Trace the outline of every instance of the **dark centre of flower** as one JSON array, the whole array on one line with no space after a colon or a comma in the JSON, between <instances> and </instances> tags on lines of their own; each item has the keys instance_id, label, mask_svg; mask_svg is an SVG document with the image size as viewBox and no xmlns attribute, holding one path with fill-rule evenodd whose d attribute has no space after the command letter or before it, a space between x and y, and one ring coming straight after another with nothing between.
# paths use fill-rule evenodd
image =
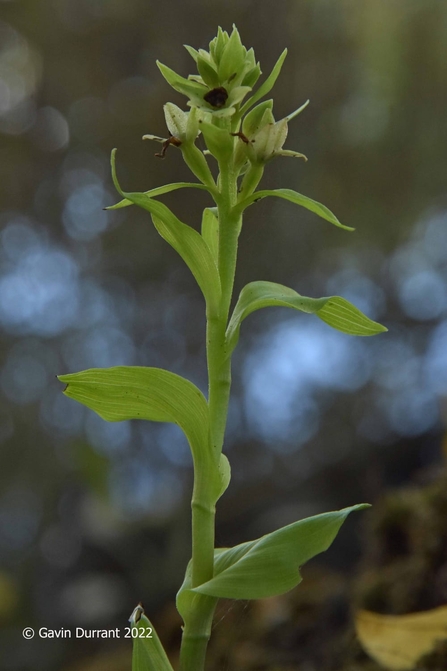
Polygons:
<instances>
[{"instance_id":1,"label":"dark centre of flower","mask_svg":"<svg viewBox=\"0 0 447 671\"><path fill-rule=\"evenodd\" d=\"M211 90L207 92L204 96L204 100L212 106L216 108L220 108L223 107L228 97L228 93L224 87L219 87Z\"/></svg>"}]
</instances>

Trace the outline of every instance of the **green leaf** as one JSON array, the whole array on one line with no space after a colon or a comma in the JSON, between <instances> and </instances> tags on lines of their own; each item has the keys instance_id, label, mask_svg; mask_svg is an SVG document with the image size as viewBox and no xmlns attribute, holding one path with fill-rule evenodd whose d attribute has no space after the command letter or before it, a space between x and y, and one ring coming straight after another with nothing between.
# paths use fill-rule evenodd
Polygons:
<instances>
[{"instance_id":1,"label":"green leaf","mask_svg":"<svg viewBox=\"0 0 447 671\"><path fill-rule=\"evenodd\" d=\"M115 165L115 158L116 150L113 150L111 159L112 167L112 174L115 186L120 194L126 199L150 212L155 226L160 235L178 252L190 269L196 280L207 302L212 310L216 310L219 303L221 290L218 269L208 246L200 234L192 228L179 220L166 205L149 197L144 193L130 193L122 191L117 179Z\"/></svg>"},{"instance_id":2,"label":"green leaf","mask_svg":"<svg viewBox=\"0 0 447 671\"><path fill-rule=\"evenodd\" d=\"M259 200L269 196L273 196L281 198L303 207L313 212L319 216L340 228L350 231L356 230L354 228L343 225L333 213L325 206L318 202L291 189L278 189L274 190L262 190L254 193L250 196L239 203L237 207L242 211L251 204Z\"/></svg>"},{"instance_id":3,"label":"green leaf","mask_svg":"<svg viewBox=\"0 0 447 671\"><path fill-rule=\"evenodd\" d=\"M172 667L155 629L148 618L142 612L142 607L138 606L134 611L130 619L133 643L132 666L132 671L173 671Z\"/></svg>"},{"instance_id":4,"label":"green leaf","mask_svg":"<svg viewBox=\"0 0 447 671\"><path fill-rule=\"evenodd\" d=\"M241 110L241 116L245 114L254 104L268 93L273 87L280 73L282 66L287 54L287 49L285 49L280 56L273 69L270 75L255 93L247 101L244 105Z\"/></svg>"},{"instance_id":5,"label":"green leaf","mask_svg":"<svg viewBox=\"0 0 447 671\"><path fill-rule=\"evenodd\" d=\"M172 183L143 192L145 196L152 198L157 197L178 189L187 188L195 188L203 190L209 190L204 184L184 182L180 182L178 183ZM124 199L119 202L111 206L104 208L107 210L116 210L135 204L128 199Z\"/></svg>"},{"instance_id":6,"label":"green leaf","mask_svg":"<svg viewBox=\"0 0 447 671\"><path fill-rule=\"evenodd\" d=\"M104 419L111 422L136 419L174 423L181 427L189 442L195 458L199 458L209 451L209 419L207 402L200 390L189 380L164 369L133 366L119 366L105 369L91 369L75 373L57 376L59 380L67 385L64 394L93 410Z\"/></svg>"},{"instance_id":7,"label":"green leaf","mask_svg":"<svg viewBox=\"0 0 447 671\"><path fill-rule=\"evenodd\" d=\"M220 498L229 486L231 479L231 467L227 457L223 454L221 454L219 464L219 471L220 475L221 487L218 498Z\"/></svg>"},{"instance_id":8,"label":"green leaf","mask_svg":"<svg viewBox=\"0 0 447 671\"><path fill-rule=\"evenodd\" d=\"M201 233L203 238L207 244L217 265L218 258L219 236L219 224L217 216L217 208L205 208L203 213L201 229Z\"/></svg>"},{"instance_id":9,"label":"green leaf","mask_svg":"<svg viewBox=\"0 0 447 671\"><path fill-rule=\"evenodd\" d=\"M348 301L342 297L334 296L325 299L325 303L321 309L316 312L317 316L330 326L338 330L351 335L366 336L376 335L380 333L387 332L388 329L379 323L372 321Z\"/></svg>"},{"instance_id":10,"label":"green leaf","mask_svg":"<svg viewBox=\"0 0 447 671\"><path fill-rule=\"evenodd\" d=\"M228 357L234 349L238 341L241 322L251 313L262 308L275 306L292 308L304 312L314 314L327 324L340 331L350 335L369 336L388 331L385 327L371 320L345 299L337 296L316 299L304 297L288 287L275 283L264 281L258 281L247 284L242 290L237 303L235 307L226 332L227 352Z\"/></svg>"},{"instance_id":11,"label":"green leaf","mask_svg":"<svg viewBox=\"0 0 447 671\"><path fill-rule=\"evenodd\" d=\"M251 542L244 543L233 548L217 550L215 554L215 566L214 577L209 581L191 590L212 597L240 599L252 599L265 598L285 593L293 588L301 582L300 567L311 558L329 548L344 521L350 512L367 508L369 504L360 504L338 511L326 513L296 522Z\"/></svg>"}]
</instances>

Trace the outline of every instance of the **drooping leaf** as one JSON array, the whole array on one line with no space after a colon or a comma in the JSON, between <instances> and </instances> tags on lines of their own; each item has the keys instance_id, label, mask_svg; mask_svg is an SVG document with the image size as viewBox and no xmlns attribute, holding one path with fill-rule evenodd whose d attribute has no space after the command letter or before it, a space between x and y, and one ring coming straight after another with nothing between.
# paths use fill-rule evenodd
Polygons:
<instances>
[{"instance_id":1,"label":"drooping leaf","mask_svg":"<svg viewBox=\"0 0 447 671\"><path fill-rule=\"evenodd\" d=\"M249 98L242 108L240 114L242 116L259 100L267 94L273 87L280 73L284 61L287 55L287 48L282 53L268 77L254 94L254 95Z\"/></svg>"},{"instance_id":2,"label":"drooping leaf","mask_svg":"<svg viewBox=\"0 0 447 671\"><path fill-rule=\"evenodd\" d=\"M131 626L133 643L132 664L132 671L173 671L172 667L155 629L149 619L141 612L143 607L139 606L134 610L129 621Z\"/></svg>"},{"instance_id":3,"label":"drooping leaf","mask_svg":"<svg viewBox=\"0 0 447 671\"><path fill-rule=\"evenodd\" d=\"M324 306L316 313L318 317L330 326L338 330L351 335L366 336L377 335L375 334L386 332L388 329L382 325L369 319L357 308L344 298L335 296L326 299Z\"/></svg>"},{"instance_id":4,"label":"drooping leaf","mask_svg":"<svg viewBox=\"0 0 447 671\"><path fill-rule=\"evenodd\" d=\"M218 269L208 246L200 234L192 228L179 220L166 205L148 196L144 193L123 192L116 177L115 160L116 149L112 151L112 174L115 186L120 194L126 199L150 212L155 226L160 234L179 254L188 266L195 278L207 302L212 309L217 309L220 298L220 281Z\"/></svg>"},{"instance_id":5,"label":"drooping leaf","mask_svg":"<svg viewBox=\"0 0 447 671\"><path fill-rule=\"evenodd\" d=\"M146 197L153 198L157 197L178 189L187 188L195 188L203 190L209 190L204 184L184 182L180 182L178 183L172 183L143 192ZM117 203L106 208L108 210L114 210L119 209L133 205L133 202L125 198Z\"/></svg>"},{"instance_id":6,"label":"drooping leaf","mask_svg":"<svg viewBox=\"0 0 447 671\"><path fill-rule=\"evenodd\" d=\"M338 219L327 207L320 203L291 189L277 189L275 190L262 190L254 193L238 204L238 208L242 211L251 204L259 200L269 196L273 196L281 198L303 207L311 211L336 226L345 230L352 231L356 229L343 225Z\"/></svg>"},{"instance_id":7,"label":"drooping leaf","mask_svg":"<svg viewBox=\"0 0 447 671\"><path fill-rule=\"evenodd\" d=\"M330 546L344 521L350 512L368 507L368 504L360 504L338 511L326 513L296 522L251 542L244 543L233 548L216 550L215 557L215 574L211 580L193 589L191 591L214 597L240 599L252 599L265 598L285 593L301 582L300 568L304 563Z\"/></svg>"},{"instance_id":8,"label":"drooping leaf","mask_svg":"<svg viewBox=\"0 0 447 671\"><path fill-rule=\"evenodd\" d=\"M336 329L349 335L368 336L387 331L385 327L371 320L345 299L337 296L316 299L303 297L291 288L275 283L264 281L257 281L248 284L242 289L228 326L226 335L228 355L233 351L238 341L241 323L248 315L257 310L266 307L286 307L318 316L321 320Z\"/></svg>"},{"instance_id":9,"label":"drooping leaf","mask_svg":"<svg viewBox=\"0 0 447 671\"><path fill-rule=\"evenodd\" d=\"M195 459L205 458L210 449L208 405L203 395L195 385L186 379L171 372L157 368L130 366L120 366L104 369L91 369L75 373L57 376L59 380L67 385L63 393L93 410L104 419L111 422L136 419L175 423L182 428L190 445Z\"/></svg>"}]
</instances>

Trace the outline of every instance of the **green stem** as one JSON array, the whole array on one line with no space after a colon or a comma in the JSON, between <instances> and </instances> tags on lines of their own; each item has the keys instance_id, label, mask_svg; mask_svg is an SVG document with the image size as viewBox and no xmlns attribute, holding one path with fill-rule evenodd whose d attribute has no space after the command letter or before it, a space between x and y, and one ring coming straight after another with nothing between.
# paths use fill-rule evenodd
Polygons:
<instances>
[{"instance_id":1,"label":"green stem","mask_svg":"<svg viewBox=\"0 0 447 671\"><path fill-rule=\"evenodd\" d=\"M180 654L180 662L179 671L202 671L204 668L207 646L209 641L214 613L217 602L217 598L201 595L197 595L194 605L194 609L183 630Z\"/></svg>"},{"instance_id":2,"label":"green stem","mask_svg":"<svg viewBox=\"0 0 447 671\"><path fill-rule=\"evenodd\" d=\"M234 210L237 200L237 177L231 164L221 164L218 183L219 192L216 196L219 224L219 245L218 266L222 291L218 314L207 311L207 355L209 386L208 400L212 446L215 460L219 460L223 445L228 409L231 381L231 363L226 351L225 335L231 302L236 265L238 237L241 229L241 215ZM193 587L212 579L214 567L214 548L215 502L208 486L207 469L206 464L196 464L195 469L195 480L192 504L192 558L191 581ZM194 599L189 615L185 620L185 626L182 638L180 658L180 671L203 671L206 651L209 638L214 610L217 599L197 595Z\"/></svg>"}]
</instances>

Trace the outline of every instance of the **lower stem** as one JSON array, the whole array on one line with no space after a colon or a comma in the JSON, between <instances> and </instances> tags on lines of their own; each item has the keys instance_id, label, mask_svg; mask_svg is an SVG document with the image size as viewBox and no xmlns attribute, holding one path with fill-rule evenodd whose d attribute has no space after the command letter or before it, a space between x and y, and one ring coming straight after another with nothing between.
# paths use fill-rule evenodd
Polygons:
<instances>
[{"instance_id":1,"label":"lower stem","mask_svg":"<svg viewBox=\"0 0 447 671\"><path fill-rule=\"evenodd\" d=\"M194 610L191 617L185 625L182 636L179 671L203 671L205 662L207 648L211 632L212 623L215 609L217 602L216 598L203 595L197 595L194 605Z\"/></svg>"}]
</instances>

